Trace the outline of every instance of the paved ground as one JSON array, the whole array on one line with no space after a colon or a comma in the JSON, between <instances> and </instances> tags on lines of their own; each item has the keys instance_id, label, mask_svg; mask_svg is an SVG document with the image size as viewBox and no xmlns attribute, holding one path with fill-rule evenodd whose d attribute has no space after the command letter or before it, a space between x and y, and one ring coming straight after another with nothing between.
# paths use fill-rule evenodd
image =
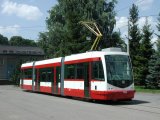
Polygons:
<instances>
[{"instance_id":1,"label":"paved ground","mask_svg":"<svg viewBox=\"0 0 160 120\"><path fill-rule=\"evenodd\" d=\"M106 103L98 102L87 102L85 101L66 98L53 96L22 91L22 90L13 86L0 86L0 120L66 120L120 120L160 120L160 94L155 94L137 93L135 98L133 101L127 102Z\"/></svg>"}]
</instances>

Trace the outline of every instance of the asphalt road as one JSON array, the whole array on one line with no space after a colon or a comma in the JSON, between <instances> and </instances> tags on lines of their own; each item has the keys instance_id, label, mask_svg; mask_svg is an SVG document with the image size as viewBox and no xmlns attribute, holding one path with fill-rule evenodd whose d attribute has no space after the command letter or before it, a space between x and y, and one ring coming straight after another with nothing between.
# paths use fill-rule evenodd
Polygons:
<instances>
[{"instance_id":1,"label":"asphalt road","mask_svg":"<svg viewBox=\"0 0 160 120\"><path fill-rule=\"evenodd\" d=\"M50 95L41 94L29 92L24 91L19 88L12 86L0 86L0 120L160 120L160 94L155 94L137 93L133 101L121 102L106 102L108 103L100 102L90 102L68 98L58 97Z\"/></svg>"}]
</instances>

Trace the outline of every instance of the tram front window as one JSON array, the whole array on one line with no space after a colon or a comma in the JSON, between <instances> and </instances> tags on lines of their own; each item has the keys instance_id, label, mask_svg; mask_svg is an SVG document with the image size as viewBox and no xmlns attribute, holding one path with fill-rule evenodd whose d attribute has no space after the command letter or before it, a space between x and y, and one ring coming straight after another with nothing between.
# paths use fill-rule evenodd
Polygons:
<instances>
[{"instance_id":1,"label":"tram front window","mask_svg":"<svg viewBox=\"0 0 160 120\"><path fill-rule=\"evenodd\" d=\"M128 56L122 55L106 55L105 58L106 62L107 78L108 83L115 86L123 88L127 87L133 83L132 72L130 60Z\"/></svg>"}]
</instances>

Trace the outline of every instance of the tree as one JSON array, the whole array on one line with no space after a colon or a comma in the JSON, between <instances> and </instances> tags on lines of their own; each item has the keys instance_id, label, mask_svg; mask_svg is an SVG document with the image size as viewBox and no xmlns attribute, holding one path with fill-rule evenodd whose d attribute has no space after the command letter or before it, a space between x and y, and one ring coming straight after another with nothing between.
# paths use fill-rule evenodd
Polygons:
<instances>
[{"instance_id":1,"label":"tree","mask_svg":"<svg viewBox=\"0 0 160 120\"><path fill-rule=\"evenodd\" d=\"M160 12L159 15L157 19L158 22L156 26L158 31L158 34L156 34L159 40L160 38Z\"/></svg>"},{"instance_id":2,"label":"tree","mask_svg":"<svg viewBox=\"0 0 160 120\"><path fill-rule=\"evenodd\" d=\"M10 45L21 46L23 45L23 38L20 36L13 36L11 37L9 43L10 41Z\"/></svg>"},{"instance_id":3,"label":"tree","mask_svg":"<svg viewBox=\"0 0 160 120\"><path fill-rule=\"evenodd\" d=\"M131 9L130 10L129 25L129 40L130 50L130 54L132 62L134 75L135 83L137 84L141 83L139 82L141 78L140 70L142 69L138 66L140 66L140 62L139 61L141 57L140 52L140 45L141 35L140 31L138 27L138 11L139 13L138 8L135 4L133 4Z\"/></svg>"},{"instance_id":4,"label":"tree","mask_svg":"<svg viewBox=\"0 0 160 120\"><path fill-rule=\"evenodd\" d=\"M48 51L48 44L49 46L48 41L49 41L48 38L47 33L40 33L39 36L38 46L43 49L45 54L46 54L46 57L49 57L47 55L50 53L47 53Z\"/></svg>"},{"instance_id":5,"label":"tree","mask_svg":"<svg viewBox=\"0 0 160 120\"><path fill-rule=\"evenodd\" d=\"M0 34L0 45L8 45L8 38L3 36L3 35Z\"/></svg>"},{"instance_id":6,"label":"tree","mask_svg":"<svg viewBox=\"0 0 160 120\"><path fill-rule=\"evenodd\" d=\"M160 37L157 41L157 49L159 55L160 53Z\"/></svg>"},{"instance_id":7,"label":"tree","mask_svg":"<svg viewBox=\"0 0 160 120\"><path fill-rule=\"evenodd\" d=\"M156 34L158 38L157 43L157 50L159 54L160 52L160 12L158 18L157 17L158 22L156 28L157 26L158 33Z\"/></svg>"},{"instance_id":8,"label":"tree","mask_svg":"<svg viewBox=\"0 0 160 120\"><path fill-rule=\"evenodd\" d=\"M12 36L10 39L9 43L11 44L9 45L16 46L37 46L35 42L34 41L34 40L25 39L20 36Z\"/></svg>"},{"instance_id":9,"label":"tree","mask_svg":"<svg viewBox=\"0 0 160 120\"><path fill-rule=\"evenodd\" d=\"M149 70L148 72L149 61L152 55L153 55L153 51L154 51L152 47L153 47L152 43L151 42L153 31L151 29L151 25L148 24L148 20L146 18L146 22L144 26L143 25L142 33L143 31L142 36L142 40L140 46L140 51L141 57L140 55L140 60L139 60L141 64L139 67L141 68L140 71L141 76L140 80L140 84L143 85L145 85L145 81L147 74L148 76Z\"/></svg>"},{"instance_id":10,"label":"tree","mask_svg":"<svg viewBox=\"0 0 160 120\"><path fill-rule=\"evenodd\" d=\"M151 88L160 88L160 13L157 20L158 20L158 22L156 28L157 26L158 33L156 34L158 38L157 42L156 43L157 49L153 56L152 56L150 61L149 62L149 74L147 76L146 83L146 87Z\"/></svg>"},{"instance_id":11,"label":"tree","mask_svg":"<svg viewBox=\"0 0 160 120\"><path fill-rule=\"evenodd\" d=\"M48 32L45 33L45 36L47 36L45 40L47 41L46 46L48 46L46 50L47 56L55 56L53 57L63 56L69 54L71 54L68 47L71 44L66 44L67 42L69 43L71 39L69 38L69 34L70 34L67 30L67 25L66 21L67 21L65 10L65 2L67 1L58 0L59 4L52 8L49 12L50 15L49 16L46 21L48 29ZM42 37L44 36L40 36L41 41L41 43L43 39ZM75 5L77 5L76 3Z\"/></svg>"},{"instance_id":12,"label":"tree","mask_svg":"<svg viewBox=\"0 0 160 120\"><path fill-rule=\"evenodd\" d=\"M21 46L29 46L36 47L37 45L37 43L33 40L27 39L23 39L23 45Z\"/></svg>"},{"instance_id":13,"label":"tree","mask_svg":"<svg viewBox=\"0 0 160 120\"><path fill-rule=\"evenodd\" d=\"M17 64L12 74L11 73L11 78L10 79L14 85L15 85L19 86L20 84L20 79L22 75L21 70L22 69L20 69L23 62L25 62L20 60Z\"/></svg>"},{"instance_id":14,"label":"tree","mask_svg":"<svg viewBox=\"0 0 160 120\"><path fill-rule=\"evenodd\" d=\"M122 48L123 51L127 51L127 46L123 39L119 36L121 36L121 33L119 32L113 32L112 36L112 40L110 41L111 45L110 47L118 47Z\"/></svg>"},{"instance_id":15,"label":"tree","mask_svg":"<svg viewBox=\"0 0 160 120\"><path fill-rule=\"evenodd\" d=\"M113 42L113 39L118 37L119 34L113 32L113 30L115 23L115 14L114 9L116 2L116 0L111 0L110 2L103 0L92 0L94 1L86 0L58 0L58 4L52 8L49 12L49 16L46 21L47 26L48 30L49 31L44 34L47 36L47 46L51 46L46 50L48 56L55 56L55 57L68 55L71 54L84 52L90 49L90 48L93 43L94 38L95 40L95 36L85 29L82 25L78 24L81 21L95 21L98 25L103 34L103 39L100 44L100 48L105 48L111 46L116 46L118 43ZM90 36L92 38L91 41L86 41L86 36ZM44 36L40 36L40 40L42 43L43 37Z\"/></svg>"},{"instance_id":16,"label":"tree","mask_svg":"<svg viewBox=\"0 0 160 120\"><path fill-rule=\"evenodd\" d=\"M157 44L157 50L160 55L160 12L158 18L157 17L158 22L156 28L157 26L158 33L156 34L158 38L157 42L156 46Z\"/></svg>"},{"instance_id":17,"label":"tree","mask_svg":"<svg viewBox=\"0 0 160 120\"><path fill-rule=\"evenodd\" d=\"M120 41L113 39L118 35L121 35L116 33L119 33L117 32L113 32L114 27L116 23L115 16L116 16L116 12L114 10L115 6L117 2L116 0L113 0L109 2L104 0L102 3L104 4L98 7L100 8L97 11L97 14L100 10L101 11L103 12L100 12L99 18L95 19L100 26L103 27L101 29L103 36L103 38L100 45L102 46L100 46L101 48L114 47L112 46L117 47L116 45L122 42L122 38ZM96 13L96 12L92 12L95 13ZM102 9L103 7L103 10ZM120 39L120 36L119 37Z\"/></svg>"},{"instance_id":18,"label":"tree","mask_svg":"<svg viewBox=\"0 0 160 120\"><path fill-rule=\"evenodd\" d=\"M158 49L155 54L152 56L150 61L149 62L149 74L147 75L146 82L146 87L149 88L160 88L160 52ZM157 48L160 48L160 43L159 45L160 41L159 39L158 41Z\"/></svg>"}]
</instances>

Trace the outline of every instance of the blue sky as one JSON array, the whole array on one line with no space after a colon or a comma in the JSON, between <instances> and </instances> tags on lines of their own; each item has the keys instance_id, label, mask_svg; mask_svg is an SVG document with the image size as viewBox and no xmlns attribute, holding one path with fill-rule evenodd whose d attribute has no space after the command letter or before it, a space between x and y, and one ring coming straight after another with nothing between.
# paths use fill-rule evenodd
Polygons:
<instances>
[{"instance_id":1,"label":"blue sky","mask_svg":"<svg viewBox=\"0 0 160 120\"><path fill-rule=\"evenodd\" d=\"M46 30L46 25L45 21L47 16L48 16L48 12L47 11L51 9L51 7L55 5L57 3L56 0L0 0L0 34L1 34L9 38L15 35L19 35L25 38L37 40L38 38L39 32L47 31ZM118 0L118 4L116 6L117 15L116 18L117 22L115 30L121 29L122 37L125 37L127 34L127 18L129 15L129 9L133 3L137 4L139 8L139 16L149 16L148 19L149 23L152 25L152 29L156 32L157 32L155 25L157 20L156 16L160 11L160 0ZM139 21L140 29L144 25L146 17L140 17ZM156 36L154 34L153 39L153 43L156 39Z\"/></svg>"}]
</instances>

